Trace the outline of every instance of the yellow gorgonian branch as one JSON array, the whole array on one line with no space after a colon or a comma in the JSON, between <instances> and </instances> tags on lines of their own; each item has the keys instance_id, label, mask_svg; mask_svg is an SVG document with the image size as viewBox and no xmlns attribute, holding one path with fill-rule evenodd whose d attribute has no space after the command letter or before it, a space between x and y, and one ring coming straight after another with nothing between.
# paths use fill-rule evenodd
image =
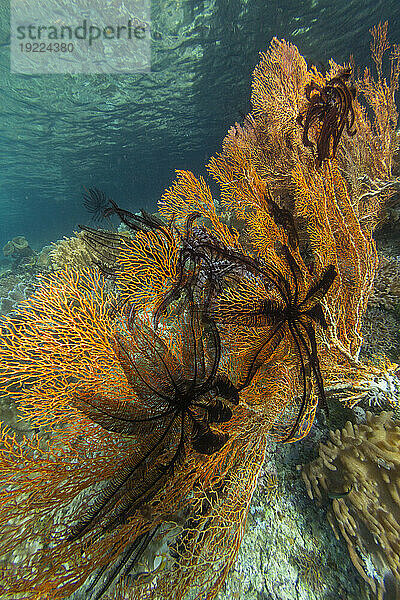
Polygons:
<instances>
[{"instance_id":1,"label":"yellow gorgonian branch","mask_svg":"<svg viewBox=\"0 0 400 600\"><path fill-rule=\"evenodd\" d=\"M163 195L159 203L159 212L169 221L173 222L180 232L183 233L184 224L188 217L193 213L199 213L200 216L210 221L209 226L206 220L206 225L219 240L229 246L236 247L238 243L238 234L230 230L218 217L213 199L209 188L201 176L198 180L190 171L177 171L177 178L170 188Z\"/></svg>"}]
</instances>

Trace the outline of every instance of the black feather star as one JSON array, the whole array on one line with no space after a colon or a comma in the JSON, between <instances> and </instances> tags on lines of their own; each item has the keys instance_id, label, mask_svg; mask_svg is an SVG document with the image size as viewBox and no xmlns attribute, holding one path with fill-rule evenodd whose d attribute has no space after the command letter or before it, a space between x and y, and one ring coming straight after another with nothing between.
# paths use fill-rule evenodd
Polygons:
<instances>
[{"instance_id":1,"label":"black feather star","mask_svg":"<svg viewBox=\"0 0 400 600\"><path fill-rule=\"evenodd\" d=\"M154 312L153 324L156 329L161 318L173 302L183 296L191 302L194 296L201 303L205 311L215 293L219 292L222 288L224 278L228 273L243 268L237 257L243 256L232 249L227 250L213 234L202 226L194 226L194 222L201 215L196 212L189 214L184 224L182 231L175 226L173 221L167 224L160 218L142 210L140 214L134 214L117 206L112 200L108 199L108 209L103 212L103 216L117 215L132 233L154 231L163 239L163 244L173 246L178 242L180 246L176 279L171 284ZM81 229L85 232L85 241L91 249L96 264L105 275L117 279L119 270L118 258L121 247L125 246L126 238L121 234L100 230L80 225Z\"/></svg>"},{"instance_id":2,"label":"black feather star","mask_svg":"<svg viewBox=\"0 0 400 600\"><path fill-rule=\"evenodd\" d=\"M281 441L294 441L303 437L310 424L306 422L314 381L316 385L320 406L327 411L327 404L318 356L314 324L326 329L327 325L320 302L330 288L337 275L334 265L329 265L323 272L318 280L308 290L304 290L303 278L301 270L287 246L283 246L282 252L288 265L291 277L286 277L276 268L270 265L263 265L245 256L246 268L259 278L268 293L275 291L271 298L255 298L250 302L244 301L242 306L236 304L232 305L229 296L220 297L211 309L212 316L221 324L233 324L247 327L264 328L266 334L259 337L246 356L242 375L237 385L238 390L246 388L251 382L256 374L287 336L292 340L293 347L300 363L300 377L303 389L300 401L300 409L294 423Z\"/></svg>"},{"instance_id":3,"label":"black feather star","mask_svg":"<svg viewBox=\"0 0 400 600\"><path fill-rule=\"evenodd\" d=\"M172 303L180 297L184 301L178 306L201 305L203 314L209 313L216 322L223 324L233 324L254 327L267 327L267 334L248 354L243 371L237 383L237 389L243 389L249 385L259 369L277 348L287 333L292 341L299 360L303 389L298 416L284 440L289 441L301 438L312 395L313 381L315 381L321 405L326 410L327 405L319 363L314 325L318 323L323 329L327 327L320 301L330 288L336 276L336 272L332 264L325 270L318 281L308 290L304 290L302 273L289 248L284 244L281 250L288 265L291 276L287 277L271 264L262 264L255 258L244 254L236 249L225 246L210 232L200 226L192 226L199 213L193 213L188 216L181 233L174 228L173 221L167 225L157 218L150 219L145 215L134 215L115 206L112 210L133 230L157 230L167 241L178 235L181 247L178 260L177 276L154 311L153 324L155 328ZM231 306L222 292L226 285L226 276L236 283L250 276L257 277L277 292L277 297L257 302L257 298L249 305L244 302L244 306ZM299 240L292 214L287 210L281 209L269 192L264 200L275 223L284 229L292 249L298 247ZM94 245L112 250L115 244L115 234L90 230ZM204 426L204 421L196 426L200 432ZM129 313L135 315L135 310L130 307ZM217 408L209 409L209 415ZM228 410L220 405L219 410Z\"/></svg>"},{"instance_id":4,"label":"black feather star","mask_svg":"<svg viewBox=\"0 0 400 600\"><path fill-rule=\"evenodd\" d=\"M92 219L96 222L99 222L109 216L109 209L111 200L108 198L104 192L96 188L84 188L85 190L83 197L83 203L88 212L92 215Z\"/></svg>"},{"instance_id":5,"label":"black feather star","mask_svg":"<svg viewBox=\"0 0 400 600\"><path fill-rule=\"evenodd\" d=\"M85 513L74 526L70 536L70 540L79 539L96 526L108 531L119 525L156 495L183 462L188 448L207 456L219 451L228 439L229 435L216 429L213 425L229 421L233 413L229 405L235 405L239 402L238 392L227 378L217 375L221 352L219 334L213 321L201 315L200 311L189 305L182 316L180 325L181 353L179 359L172 351L169 345L142 320L135 319L129 323L129 335L116 335L114 341L114 351L127 382L137 400L115 399L86 389L76 396L75 406L91 419L108 431L130 437L135 443L135 450L102 489Z\"/></svg>"},{"instance_id":6,"label":"black feather star","mask_svg":"<svg viewBox=\"0 0 400 600\"><path fill-rule=\"evenodd\" d=\"M94 221L100 221L113 215L118 216L121 221L132 231L142 231L161 227L165 224L161 219L142 210L140 215L135 214L118 206L113 199L107 197L105 193L97 188L85 188L85 192L83 195L83 203L88 212L92 214ZM90 228L86 228L90 231L97 231ZM82 229L86 229L84 226Z\"/></svg>"},{"instance_id":7,"label":"black feather star","mask_svg":"<svg viewBox=\"0 0 400 600\"><path fill-rule=\"evenodd\" d=\"M314 147L314 143L309 138L310 129L317 124L317 137L316 141L317 157L317 166L321 165L323 160L335 157L338 145L344 129L349 136L354 136L357 130L353 128L355 120L353 101L356 96L356 89L347 83L351 76L351 68L344 68L336 76L331 79L322 87L314 82L309 83L305 88L306 97L309 103L305 111L299 114L297 121L303 128L302 143L307 147Z\"/></svg>"}]
</instances>

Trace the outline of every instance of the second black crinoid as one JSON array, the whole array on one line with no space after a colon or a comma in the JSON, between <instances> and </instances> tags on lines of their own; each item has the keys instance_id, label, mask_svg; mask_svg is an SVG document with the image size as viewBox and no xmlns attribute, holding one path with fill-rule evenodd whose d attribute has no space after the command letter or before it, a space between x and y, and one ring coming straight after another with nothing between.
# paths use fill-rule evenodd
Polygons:
<instances>
[{"instance_id":1,"label":"second black crinoid","mask_svg":"<svg viewBox=\"0 0 400 600\"><path fill-rule=\"evenodd\" d=\"M356 96L356 88L348 83L351 77L351 68L344 68L334 77L328 81L323 87L313 82L307 85L305 91L306 97L309 103L306 109L299 114L297 121L303 127L302 141L304 146L312 148L316 145L317 166L321 165L323 160L335 157L338 145L344 129L348 135L353 136L356 132L354 125L355 118L353 106L353 101ZM316 127L316 144L310 138L310 131Z\"/></svg>"},{"instance_id":2,"label":"second black crinoid","mask_svg":"<svg viewBox=\"0 0 400 600\"><path fill-rule=\"evenodd\" d=\"M130 321L127 329L114 337L113 344L116 357L126 381L127 391L120 397L112 390L103 392L82 388L75 398L75 407L106 430L124 436L132 446L132 453L98 492L71 532L71 539L80 538L94 527L109 530L125 522L138 509L154 498L183 462L189 449L206 456L219 451L228 439L229 435L214 426L231 420L232 412L231 407L239 402L238 392L227 378L217 373L221 355L220 338L214 322L189 303L181 317L174 325L174 348L180 348L178 353L141 318Z\"/></svg>"}]
</instances>

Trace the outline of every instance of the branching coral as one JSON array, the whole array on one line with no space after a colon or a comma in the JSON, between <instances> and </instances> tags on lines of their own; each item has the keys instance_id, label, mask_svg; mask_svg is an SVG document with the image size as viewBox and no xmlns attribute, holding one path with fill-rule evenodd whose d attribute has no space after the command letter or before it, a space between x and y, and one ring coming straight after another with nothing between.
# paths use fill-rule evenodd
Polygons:
<instances>
[{"instance_id":1,"label":"branching coral","mask_svg":"<svg viewBox=\"0 0 400 600\"><path fill-rule=\"evenodd\" d=\"M161 532L169 538L170 551L156 582L142 577L121 582L116 593L129 598L189 598L215 598L237 553L270 432L278 440L307 436L325 387L345 386L357 402L357 386L381 374L379 368L360 364L361 326L376 271L377 257L372 235L381 204L388 194L394 145L394 92L397 88L398 60L395 47L391 82L387 85L380 72L386 30L382 27L374 32L378 82L366 72L357 98L347 95L336 129L348 128L355 136L332 135L336 158L325 156L319 166L311 149L303 144L298 116L307 108L307 89L344 88L335 82L345 68L332 63L326 76L308 67L295 46L275 39L254 72L251 114L227 133L221 154L211 159L207 168L221 188L221 205L240 225L236 231L220 219L207 181L183 170L159 202L160 216L132 215L94 189L86 193L103 215L116 214L130 228L130 236L86 229L77 239L84 244L83 262L95 260L113 283L113 294L101 274L71 266L48 279L13 317L1 322L2 393L13 393L23 417L37 430L32 438L18 441L12 432L3 429L0 457L0 522L4 531L0 547L8 562L6 596L14 598L28 590L29 599L63 599L86 582L87 598L100 598L107 590L103 585L100 597L88 579L93 574L98 582L111 564L111 581L118 580L117 562L129 558L133 573L143 546ZM362 175L381 182L380 192L369 196L357 178ZM363 94L376 117L371 125L359 99ZM16 554L23 547L24 559L17 565Z\"/></svg>"}]
</instances>

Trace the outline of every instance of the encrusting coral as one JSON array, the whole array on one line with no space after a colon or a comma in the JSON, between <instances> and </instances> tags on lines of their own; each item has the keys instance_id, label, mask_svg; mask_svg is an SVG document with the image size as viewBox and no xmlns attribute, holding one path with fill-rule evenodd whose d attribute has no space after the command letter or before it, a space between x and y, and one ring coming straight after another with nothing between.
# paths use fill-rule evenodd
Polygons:
<instances>
[{"instance_id":1,"label":"encrusting coral","mask_svg":"<svg viewBox=\"0 0 400 600\"><path fill-rule=\"evenodd\" d=\"M215 598L235 558L269 437L293 442L308 435L319 403L325 408L325 388L347 385L349 402L359 399L352 386L383 375L394 367L387 363L382 369L360 363L361 327L378 262L372 234L382 205L390 195L397 114L393 96L398 84L400 56L398 46L393 46L390 84L383 79L380 62L387 47L385 25L374 29L373 54L379 75L375 81L367 70L355 84L358 96L350 89L351 70L332 62L326 76L308 66L294 45L274 39L254 72L251 114L228 131L221 153L210 160L207 169L221 187L221 208L234 218L220 219L207 181L182 170L159 202L159 216L130 214L96 190L87 190L86 201L95 200L103 215L116 214L132 232L129 236L89 228L75 238L85 246L83 264L98 263L103 275L92 266L78 269L71 266L43 279L43 285L1 327L2 392L16 397L22 417L32 422L32 436L19 441L10 429L3 427L0 451L0 521L3 531L0 550L7 558L1 581L4 598L63 599L85 585L85 598L95 600L110 594L116 598ZM169 540L169 552L155 581L133 575L146 545L162 535ZM313 89L332 96L329 107L341 113L327 128L332 111L325 108L306 120ZM368 193L381 181L380 193ZM239 222L237 230L225 223Z\"/></svg>"},{"instance_id":2,"label":"encrusting coral","mask_svg":"<svg viewBox=\"0 0 400 600\"><path fill-rule=\"evenodd\" d=\"M383 584L372 577L359 552L371 556L382 582L385 571L389 568L400 587L400 422L393 419L393 413L383 411L378 415L366 412L366 424L354 425L349 421L342 430L330 431L330 440L319 447L319 458L304 467L302 473L309 496L320 503L324 499L332 499L332 507L328 514L328 518L337 538L339 530L346 541L351 559L358 571L371 588L378 598L382 598L384 591Z\"/></svg>"}]
</instances>

